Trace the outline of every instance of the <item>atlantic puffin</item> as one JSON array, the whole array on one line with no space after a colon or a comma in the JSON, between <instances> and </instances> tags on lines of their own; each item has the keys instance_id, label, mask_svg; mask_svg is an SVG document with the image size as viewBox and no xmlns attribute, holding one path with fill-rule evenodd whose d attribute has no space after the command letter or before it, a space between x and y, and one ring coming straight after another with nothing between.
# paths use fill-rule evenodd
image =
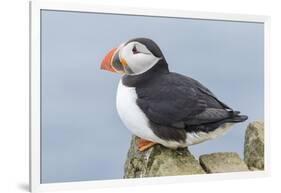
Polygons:
<instances>
[{"instance_id":1,"label":"atlantic puffin","mask_svg":"<svg viewBox=\"0 0 281 193\"><path fill-rule=\"evenodd\" d=\"M174 149L181 148L200 143L224 134L233 124L245 121L248 117L245 115L240 115L240 111L235 111L217 98L211 91L196 80L180 74L169 71L168 64L162 52L159 47L153 40L146 38L136 38L130 40L111 50L103 59L101 65L101 69L123 74L117 89L116 104L118 113L125 126L135 135L139 137L137 144L139 151L144 151L156 144L161 144L166 147Z\"/></svg>"}]
</instances>

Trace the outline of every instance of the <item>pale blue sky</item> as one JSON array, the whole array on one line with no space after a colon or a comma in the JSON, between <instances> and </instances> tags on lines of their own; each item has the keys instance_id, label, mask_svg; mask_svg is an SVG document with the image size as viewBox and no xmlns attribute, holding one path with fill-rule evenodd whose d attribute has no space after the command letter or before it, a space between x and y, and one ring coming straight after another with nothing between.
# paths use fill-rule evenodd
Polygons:
<instances>
[{"instance_id":1,"label":"pale blue sky","mask_svg":"<svg viewBox=\"0 0 281 193\"><path fill-rule=\"evenodd\" d=\"M257 23L236 22L184 19L87 13L54 11L42 11L42 137L42 170L41 183L115 179L122 178L123 172L123 167L130 141L131 135L118 116L115 105L116 90L120 75L99 70L100 63L107 51L123 42L136 37L145 37L150 38L157 42L163 52L171 70L192 77L211 89L223 102L249 116L249 121L237 125L224 136L189 148L196 157L202 154L221 151L231 151L238 152L243 157L244 132L247 125L250 121L263 119L263 87L263 24Z\"/></svg>"}]
</instances>

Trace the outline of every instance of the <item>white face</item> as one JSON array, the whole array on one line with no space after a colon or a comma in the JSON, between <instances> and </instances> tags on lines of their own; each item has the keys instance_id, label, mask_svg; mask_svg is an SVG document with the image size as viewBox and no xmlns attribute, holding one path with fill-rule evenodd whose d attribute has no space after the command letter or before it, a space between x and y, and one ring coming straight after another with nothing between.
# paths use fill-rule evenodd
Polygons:
<instances>
[{"instance_id":1,"label":"white face","mask_svg":"<svg viewBox=\"0 0 281 193\"><path fill-rule=\"evenodd\" d=\"M135 75L140 74L145 72L154 66L161 58L154 56L146 46L138 42L131 42L129 43L123 47L122 45L119 52L119 58L125 60L128 66L133 72L129 73L125 72L132 75Z\"/></svg>"}]
</instances>

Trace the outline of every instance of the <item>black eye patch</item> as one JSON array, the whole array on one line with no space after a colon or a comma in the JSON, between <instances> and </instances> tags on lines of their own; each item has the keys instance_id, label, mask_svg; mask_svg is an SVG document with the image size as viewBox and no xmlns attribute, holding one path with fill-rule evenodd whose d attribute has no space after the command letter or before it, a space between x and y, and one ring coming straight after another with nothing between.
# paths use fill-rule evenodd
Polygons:
<instances>
[{"instance_id":1,"label":"black eye patch","mask_svg":"<svg viewBox=\"0 0 281 193\"><path fill-rule=\"evenodd\" d=\"M140 53L137 49L135 45L132 50L133 54L137 54Z\"/></svg>"}]
</instances>

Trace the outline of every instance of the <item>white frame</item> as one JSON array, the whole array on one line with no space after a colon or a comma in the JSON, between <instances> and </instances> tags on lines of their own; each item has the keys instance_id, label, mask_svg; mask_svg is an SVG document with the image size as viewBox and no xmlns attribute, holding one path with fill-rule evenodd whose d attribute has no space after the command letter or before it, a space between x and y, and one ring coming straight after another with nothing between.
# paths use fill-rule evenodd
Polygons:
<instances>
[{"instance_id":1,"label":"white frame","mask_svg":"<svg viewBox=\"0 0 281 193\"><path fill-rule=\"evenodd\" d=\"M191 181L213 180L236 179L255 177L268 176L270 173L269 148L270 150L269 135L269 55L269 32L270 18L267 16L232 14L219 13L197 12L178 10L150 9L130 7L106 6L92 4L88 4L63 2L64 3L45 1L32 1L30 4L30 188L31 192L38 192L40 191L85 188L90 188L113 187L142 185L168 183L175 183ZM249 172L225 173L206 175L175 176L171 177L159 177L136 179L125 179L98 181L69 182L65 183L40 184L40 77L40 13L41 9L56 10L64 10L86 12L109 13L132 15L157 16L184 18L204 19L209 20L243 21L246 22L258 22L264 24L264 79L265 91L264 95L265 127L265 171Z\"/></svg>"}]
</instances>

